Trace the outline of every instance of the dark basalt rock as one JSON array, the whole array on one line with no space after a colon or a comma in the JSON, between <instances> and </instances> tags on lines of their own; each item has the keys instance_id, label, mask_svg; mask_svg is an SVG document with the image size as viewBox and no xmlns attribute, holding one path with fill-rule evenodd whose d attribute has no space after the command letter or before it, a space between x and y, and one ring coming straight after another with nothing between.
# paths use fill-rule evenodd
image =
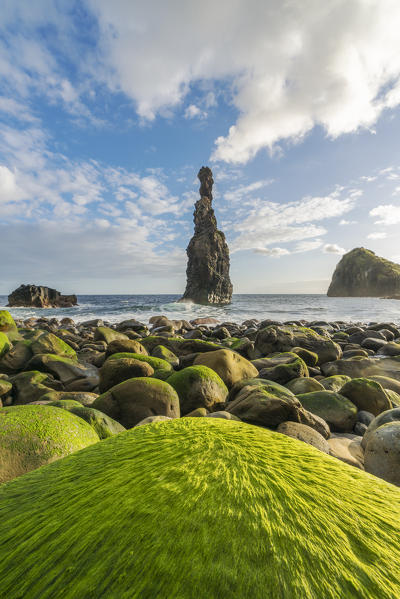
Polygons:
<instances>
[{"instance_id":1,"label":"dark basalt rock","mask_svg":"<svg viewBox=\"0 0 400 599\"><path fill-rule=\"evenodd\" d=\"M8 296L8 307L29 307L46 308L69 307L77 305L77 299L76 295L63 295L58 291L54 289L42 286L30 285L26 285L22 284Z\"/></svg>"},{"instance_id":2,"label":"dark basalt rock","mask_svg":"<svg viewBox=\"0 0 400 599\"><path fill-rule=\"evenodd\" d=\"M386 295L400 295L400 265L375 255L375 253L364 248L356 248L344 255L338 264L333 275L331 283L328 290L327 295L333 297L340 297L344 296L353 297L380 297Z\"/></svg>"},{"instance_id":3,"label":"dark basalt rock","mask_svg":"<svg viewBox=\"0 0 400 599\"><path fill-rule=\"evenodd\" d=\"M211 168L202 167L197 175L200 181L200 198L195 205L194 217L195 231L187 249L188 260L187 271L187 284L185 292L180 301L192 301L199 304L229 304L232 296L232 285L229 275L229 250L224 233L217 229L217 224L212 205L212 192L213 180Z\"/></svg>"}]
</instances>

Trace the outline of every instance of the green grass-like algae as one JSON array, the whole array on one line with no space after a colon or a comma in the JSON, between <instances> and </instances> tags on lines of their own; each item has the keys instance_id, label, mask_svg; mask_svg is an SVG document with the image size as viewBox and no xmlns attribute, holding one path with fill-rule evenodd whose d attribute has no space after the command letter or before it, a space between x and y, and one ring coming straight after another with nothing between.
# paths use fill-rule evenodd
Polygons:
<instances>
[{"instance_id":1,"label":"green grass-like algae","mask_svg":"<svg viewBox=\"0 0 400 599\"><path fill-rule=\"evenodd\" d=\"M274 599L394 599L400 596L398 565L400 558L400 489L283 435L242 423L218 419L186 418L144 426L115 436L30 473L0 487L0 597L10 599L136 599L200 599Z\"/></svg>"}]
</instances>

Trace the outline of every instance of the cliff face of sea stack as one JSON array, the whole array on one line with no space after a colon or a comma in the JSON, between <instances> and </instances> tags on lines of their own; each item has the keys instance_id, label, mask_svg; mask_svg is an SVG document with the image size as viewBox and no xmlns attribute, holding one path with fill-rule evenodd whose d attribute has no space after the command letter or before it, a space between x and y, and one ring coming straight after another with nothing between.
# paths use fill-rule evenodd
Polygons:
<instances>
[{"instance_id":1,"label":"cliff face of sea stack","mask_svg":"<svg viewBox=\"0 0 400 599\"><path fill-rule=\"evenodd\" d=\"M194 234L187 248L188 261L187 270L187 283L185 292L180 301L192 301L199 304L215 304L220 305L230 303L232 295L232 285L229 275L229 250L224 233L217 229L217 224L212 205L212 192L213 180L211 168L202 167L197 175L200 181L200 199L195 203L194 219L195 229Z\"/></svg>"},{"instance_id":2,"label":"cliff face of sea stack","mask_svg":"<svg viewBox=\"0 0 400 599\"><path fill-rule=\"evenodd\" d=\"M355 248L342 257L335 270L328 290L327 295L333 297L379 297L400 294L400 265L375 255L375 253L364 248Z\"/></svg>"},{"instance_id":3,"label":"cliff face of sea stack","mask_svg":"<svg viewBox=\"0 0 400 599\"><path fill-rule=\"evenodd\" d=\"M8 307L28 307L47 308L70 307L77 305L77 299L76 295L63 295L57 290L43 286L29 285L22 284L8 296Z\"/></svg>"}]
</instances>

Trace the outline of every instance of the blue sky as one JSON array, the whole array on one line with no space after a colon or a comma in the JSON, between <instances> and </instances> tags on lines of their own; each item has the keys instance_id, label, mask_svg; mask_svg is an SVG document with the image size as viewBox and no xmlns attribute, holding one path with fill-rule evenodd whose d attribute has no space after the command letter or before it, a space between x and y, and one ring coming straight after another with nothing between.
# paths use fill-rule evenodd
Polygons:
<instances>
[{"instance_id":1,"label":"blue sky","mask_svg":"<svg viewBox=\"0 0 400 599\"><path fill-rule=\"evenodd\" d=\"M0 20L0 239L2 258L0 293L6 294L23 282L50 285L66 293L181 293L185 287L186 247L193 231L192 214L198 191L197 173L202 164L212 167L215 181L214 206L220 228L225 232L231 251L231 276L236 293L325 293L334 268L343 252L361 245L400 263L397 229L400 222L400 4L394 0L334 0L254 1L188 2L81 0L3 0Z\"/></svg>"}]
</instances>

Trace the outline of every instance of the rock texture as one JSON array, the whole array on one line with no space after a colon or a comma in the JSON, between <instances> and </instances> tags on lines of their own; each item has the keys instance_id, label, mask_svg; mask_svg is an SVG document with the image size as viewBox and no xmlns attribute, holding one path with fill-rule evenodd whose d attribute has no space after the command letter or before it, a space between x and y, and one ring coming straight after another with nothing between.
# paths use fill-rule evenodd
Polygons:
<instances>
[{"instance_id":1,"label":"rock texture","mask_svg":"<svg viewBox=\"0 0 400 599\"><path fill-rule=\"evenodd\" d=\"M187 249L188 260L187 271L187 284L185 292L180 301L192 301L199 304L230 304L232 293L232 286L229 275L229 250L224 233L217 229L217 224L212 205L212 192L213 180L211 168L202 167L197 175L200 181L200 198L195 205L194 217L195 231Z\"/></svg>"},{"instance_id":2,"label":"rock texture","mask_svg":"<svg viewBox=\"0 0 400 599\"><path fill-rule=\"evenodd\" d=\"M22 284L8 296L8 307L31 307L46 308L69 307L77 305L77 299L76 295L62 295L61 293L54 289L42 286L30 285L31 284L26 285Z\"/></svg>"},{"instance_id":3,"label":"rock texture","mask_svg":"<svg viewBox=\"0 0 400 599\"><path fill-rule=\"evenodd\" d=\"M374 252L364 248L356 248L344 255L338 264L333 275L331 283L328 290L327 295L333 297L340 297L344 296L355 297L376 297L398 295L400 294L400 265L380 257L376 256Z\"/></svg>"}]
</instances>

